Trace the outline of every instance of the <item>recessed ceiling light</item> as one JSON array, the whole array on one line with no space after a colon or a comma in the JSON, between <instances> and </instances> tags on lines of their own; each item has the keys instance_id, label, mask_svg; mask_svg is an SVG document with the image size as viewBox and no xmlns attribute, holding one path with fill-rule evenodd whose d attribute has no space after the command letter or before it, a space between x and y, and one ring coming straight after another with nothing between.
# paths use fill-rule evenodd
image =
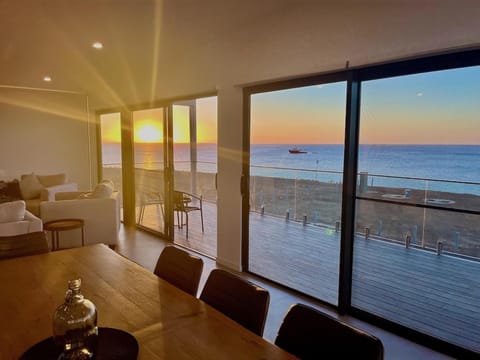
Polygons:
<instances>
[{"instance_id":1,"label":"recessed ceiling light","mask_svg":"<svg viewBox=\"0 0 480 360\"><path fill-rule=\"evenodd\" d=\"M98 49L103 49L103 45L102 43L97 41L98 42L94 42L92 45L93 48Z\"/></svg>"},{"instance_id":2,"label":"recessed ceiling light","mask_svg":"<svg viewBox=\"0 0 480 360\"><path fill-rule=\"evenodd\" d=\"M44 76L43 79L43 81L47 82L51 82L52 80L53 79L49 76Z\"/></svg>"}]
</instances>

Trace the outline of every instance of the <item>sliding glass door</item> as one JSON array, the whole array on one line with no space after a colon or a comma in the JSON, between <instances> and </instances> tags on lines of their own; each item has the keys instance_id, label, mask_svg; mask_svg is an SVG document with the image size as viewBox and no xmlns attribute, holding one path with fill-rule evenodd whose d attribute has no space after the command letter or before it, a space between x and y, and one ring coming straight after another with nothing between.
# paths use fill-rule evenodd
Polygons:
<instances>
[{"instance_id":1,"label":"sliding glass door","mask_svg":"<svg viewBox=\"0 0 480 360\"><path fill-rule=\"evenodd\" d=\"M244 264L249 271L334 305L342 312L353 314L458 357L478 357L480 350L480 192L480 52L476 50L343 71L337 73L250 87L245 90L247 114L244 173L249 181L249 188L244 187L244 223L248 223L248 236L244 238ZM349 81L306 86L342 76Z\"/></svg>"},{"instance_id":2,"label":"sliding glass door","mask_svg":"<svg viewBox=\"0 0 480 360\"><path fill-rule=\"evenodd\" d=\"M167 113L165 108L158 108L133 111L134 165L135 163L135 197L136 219L137 225L159 233L165 235L166 212L165 205L165 169L168 162L166 156L166 125Z\"/></svg>"},{"instance_id":3,"label":"sliding glass door","mask_svg":"<svg viewBox=\"0 0 480 360\"><path fill-rule=\"evenodd\" d=\"M154 108L138 108L123 112L110 112L100 113L98 117L99 141L99 158L101 178L110 179L114 182L116 190L120 191L125 204L125 221L130 225L136 225L177 243L216 258L216 220L217 216L216 201L217 143L217 97L213 96L162 104ZM188 208L189 227L187 231L185 210L174 206L174 190L185 193L184 205Z\"/></svg>"},{"instance_id":4,"label":"sliding glass door","mask_svg":"<svg viewBox=\"0 0 480 360\"><path fill-rule=\"evenodd\" d=\"M122 194L122 154L121 131L121 115L118 111L114 113L107 113L99 115L100 131L99 135L100 143L100 167L101 179L108 179L113 181L115 190ZM123 221L123 201L121 204L121 217ZM121 195L119 198L124 199Z\"/></svg>"},{"instance_id":5,"label":"sliding glass door","mask_svg":"<svg viewBox=\"0 0 480 360\"><path fill-rule=\"evenodd\" d=\"M181 205L173 202L174 218L175 225L173 231L174 242L181 245L216 258L217 250L216 222L217 216L216 197L217 149L217 97L209 97L175 102L172 107L172 124L174 169L173 173L174 189L178 195L182 192ZM186 214L182 209L183 205L188 212L188 229Z\"/></svg>"},{"instance_id":6,"label":"sliding glass door","mask_svg":"<svg viewBox=\"0 0 480 360\"><path fill-rule=\"evenodd\" d=\"M480 122L478 116L480 112L480 66L364 81L362 85L360 129L359 165L352 290L352 306L418 331L475 351L480 351L480 218Z\"/></svg>"},{"instance_id":7,"label":"sliding glass door","mask_svg":"<svg viewBox=\"0 0 480 360\"><path fill-rule=\"evenodd\" d=\"M346 82L334 82L282 90L276 90L253 94L250 98L250 156L249 219L248 271L333 304L338 302L339 255L340 245L340 223L342 208L342 192L345 114Z\"/></svg>"}]
</instances>

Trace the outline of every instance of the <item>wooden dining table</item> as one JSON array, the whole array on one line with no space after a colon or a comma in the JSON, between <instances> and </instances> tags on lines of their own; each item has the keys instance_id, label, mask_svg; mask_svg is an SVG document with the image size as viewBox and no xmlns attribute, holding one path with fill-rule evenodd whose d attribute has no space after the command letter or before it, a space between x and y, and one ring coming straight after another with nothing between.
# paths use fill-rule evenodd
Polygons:
<instances>
[{"instance_id":1,"label":"wooden dining table","mask_svg":"<svg viewBox=\"0 0 480 360\"><path fill-rule=\"evenodd\" d=\"M104 245L99 244L90 246L4 260L0 260L0 360L16 359L33 345L52 335L52 316L57 306L63 303L68 280L82 278L82 294L94 303L98 312L98 326L121 329L134 335L139 345L138 359L290 359L294 357L273 344L251 332L197 298L182 291Z\"/></svg>"}]
</instances>

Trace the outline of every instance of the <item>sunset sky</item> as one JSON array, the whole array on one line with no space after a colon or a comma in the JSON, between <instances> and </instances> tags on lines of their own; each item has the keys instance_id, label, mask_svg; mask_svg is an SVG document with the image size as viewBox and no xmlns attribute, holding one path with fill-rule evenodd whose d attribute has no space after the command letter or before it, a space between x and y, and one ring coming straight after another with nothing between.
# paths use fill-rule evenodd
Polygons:
<instances>
[{"instance_id":1,"label":"sunset sky","mask_svg":"<svg viewBox=\"0 0 480 360\"><path fill-rule=\"evenodd\" d=\"M163 109L138 110L133 113L134 127L134 141L141 143L158 143L163 141ZM197 141L200 143L217 143L217 104L216 97L196 99L197 123ZM173 107L173 134L175 143L185 143L189 142L189 114L188 107L175 105ZM101 115L101 133L103 142L120 142L120 113Z\"/></svg>"},{"instance_id":2,"label":"sunset sky","mask_svg":"<svg viewBox=\"0 0 480 360\"><path fill-rule=\"evenodd\" d=\"M442 71L362 82L362 93L360 135L360 144L480 144L480 66L468 68ZM251 144L344 144L346 82L332 83L251 95ZM217 97L197 99L197 142L202 143L217 143ZM162 110L146 110L134 112L135 142L161 142L163 138L162 122ZM184 106L174 106L174 142L184 143L189 141L188 108ZM102 135L104 141L118 142L120 138L118 116L102 116Z\"/></svg>"},{"instance_id":3,"label":"sunset sky","mask_svg":"<svg viewBox=\"0 0 480 360\"><path fill-rule=\"evenodd\" d=\"M337 83L327 85L312 86L258 94L253 95L251 99L251 144L316 144L343 143L345 124L345 107L344 102L346 91L346 83Z\"/></svg>"},{"instance_id":4,"label":"sunset sky","mask_svg":"<svg viewBox=\"0 0 480 360\"><path fill-rule=\"evenodd\" d=\"M467 68L368 81L362 84L360 143L367 144L480 144L480 66ZM251 143L256 144L344 144L346 83L342 82L320 86L312 86L252 95L251 105Z\"/></svg>"}]
</instances>

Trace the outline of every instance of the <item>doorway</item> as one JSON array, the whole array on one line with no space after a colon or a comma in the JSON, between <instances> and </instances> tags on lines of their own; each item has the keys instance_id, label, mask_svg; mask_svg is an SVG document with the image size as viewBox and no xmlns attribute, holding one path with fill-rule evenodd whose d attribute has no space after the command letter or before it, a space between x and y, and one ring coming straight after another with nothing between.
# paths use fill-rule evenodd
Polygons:
<instances>
[{"instance_id":1,"label":"doorway","mask_svg":"<svg viewBox=\"0 0 480 360\"><path fill-rule=\"evenodd\" d=\"M166 171L168 160L166 148L167 144L166 139L168 139L166 122L167 116L167 110L164 106L158 108L138 110L132 112L133 130L135 199L135 214L137 226L156 232L166 238L166 193Z\"/></svg>"},{"instance_id":2,"label":"doorway","mask_svg":"<svg viewBox=\"0 0 480 360\"><path fill-rule=\"evenodd\" d=\"M174 102L172 106L173 142L173 172L174 194L172 206L174 211L173 224L174 222L173 237L175 243L212 257L216 257L217 251L217 194L216 185L217 163L217 96Z\"/></svg>"}]
</instances>

